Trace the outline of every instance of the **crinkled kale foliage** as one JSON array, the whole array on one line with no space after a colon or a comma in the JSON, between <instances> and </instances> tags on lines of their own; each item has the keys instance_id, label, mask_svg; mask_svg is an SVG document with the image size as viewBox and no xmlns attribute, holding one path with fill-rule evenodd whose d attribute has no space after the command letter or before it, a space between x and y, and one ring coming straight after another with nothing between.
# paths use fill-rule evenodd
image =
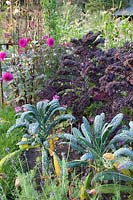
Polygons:
<instances>
[{"instance_id":1,"label":"crinkled kale foliage","mask_svg":"<svg viewBox=\"0 0 133 200\"><path fill-rule=\"evenodd\" d=\"M104 112L108 113L109 118L119 112L126 107L133 112L133 43L127 43L122 47L116 48L112 48L106 51L100 46L104 44L104 40L101 36L101 32L94 33L90 31L83 38L79 39L71 39L71 45L67 51L68 53L62 56L59 67L53 78L48 81L44 88L40 93L41 97L51 99L53 95L58 94L60 97L61 103L68 106L68 107L72 108L74 114L80 119L83 114L85 114L85 109L89 106L97 102L102 102L103 104L101 110L95 110L95 114L100 112Z\"/></svg>"}]
</instances>

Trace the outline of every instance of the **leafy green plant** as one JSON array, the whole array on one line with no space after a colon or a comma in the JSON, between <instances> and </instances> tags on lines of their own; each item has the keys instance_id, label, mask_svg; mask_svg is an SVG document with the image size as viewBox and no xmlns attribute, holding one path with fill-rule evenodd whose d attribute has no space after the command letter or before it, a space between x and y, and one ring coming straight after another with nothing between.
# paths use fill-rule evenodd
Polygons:
<instances>
[{"instance_id":1,"label":"leafy green plant","mask_svg":"<svg viewBox=\"0 0 133 200\"><path fill-rule=\"evenodd\" d=\"M14 198L15 196L16 198L21 200L22 199L27 199L36 200L40 198L41 198L41 194L39 194L39 193L36 189L37 186L34 179L34 170L29 171L31 172L23 173L17 172L16 185L16 189L14 194ZM21 193L19 189L21 188Z\"/></svg>"},{"instance_id":2,"label":"leafy green plant","mask_svg":"<svg viewBox=\"0 0 133 200\"><path fill-rule=\"evenodd\" d=\"M118 128L122 121L123 117L122 113L116 115L109 123L105 123L105 116L103 112L102 114L95 116L93 127L91 127L87 119L83 116L83 122L81 125L81 130L76 128L72 128L72 134L65 134L60 136L70 141L68 142L63 142L64 144L68 144L75 150L82 154L81 159L81 164L79 160L75 162L72 161L73 165L71 166L74 167L89 164L90 167L93 167L94 170L92 170L90 175L87 176L81 188L81 193L82 199L86 199L86 195L88 197L86 190L90 188L94 187L98 193L112 193L112 190L108 189L112 186L109 184L100 185L106 181L115 181L117 188L120 184L120 192L125 192L128 186L126 185L121 185L121 180L127 182L128 184L133 183L133 180L131 176L131 172L133 169L133 152L130 148L130 144L133 140L133 135L132 133L133 129L132 122L128 123L130 128L124 127L118 130ZM127 192L132 193L132 187L129 187ZM101 180L100 184L97 183ZM113 152L111 153L105 153L107 152ZM117 169L117 172L113 171Z\"/></svg>"},{"instance_id":3,"label":"leafy green plant","mask_svg":"<svg viewBox=\"0 0 133 200\"><path fill-rule=\"evenodd\" d=\"M132 25L129 20L129 18L120 17L118 18L115 17L113 12L111 11L98 11L93 13L93 15L88 9L88 11L85 15L84 25L83 23L84 30L88 30L87 29L88 26L90 30L97 31L101 30L102 32L103 37L104 37L106 42L104 48L107 49L114 47L122 47L125 42L132 41L133 39L132 32L133 30Z\"/></svg>"},{"instance_id":4,"label":"leafy green plant","mask_svg":"<svg viewBox=\"0 0 133 200\"><path fill-rule=\"evenodd\" d=\"M93 128L92 129L88 121L84 116L83 118L83 122L81 125L81 131L73 126L72 131L73 134L65 134L61 136L65 138L70 141L64 143L70 144L71 147L82 154L81 159L83 161L90 161L94 160L97 162L101 161L102 159L103 154L109 151L110 150L114 149L113 146L113 139L110 137L115 137L114 134L116 134L116 130L121 123L123 118L123 114L121 113L117 115L112 119L110 123L105 123L105 114L103 113L101 114L96 116L94 120Z\"/></svg>"},{"instance_id":5,"label":"leafy green plant","mask_svg":"<svg viewBox=\"0 0 133 200\"><path fill-rule=\"evenodd\" d=\"M73 4L69 1L64 1L62 2L54 0L48 1L50 0L40 0L42 1L42 5L44 16L44 30L46 34L51 36L51 37L55 38L57 44L60 44L64 42L69 42L70 40L70 38L78 38L83 36L84 30L83 26L82 26L84 22L84 18L82 10L77 4Z\"/></svg>"},{"instance_id":6,"label":"leafy green plant","mask_svg":"<svg viewBox=\"0 0 133 200\"><path fill-rule=\"evenodd\" d=\"M107 0L89 0L89 1L86 5L86 9L93 11L96 11L100 9L103 10L113 8L111 7L116 8L121 7L129 5L129 0L121 0L123 1L119 0L112 0L114 1L110 0L106 1Z\"/></svg>"},{"instance_id":7,"label":"leafy green plant","mask_svg":"<svg viewBox=\"0 0 133 200\"><path fill-rule=\"evenodd\" d=\"M19 140L20 140L21 136L21 132L20 131L19 135L17 131L15 131L15 135L11 135L10 139L7 139L5 136L6 133L10 126L14 123L15 123L15 116L14 118L15 112L13 108L8 106L4 106L4 107L0 109L0 160L7 155L7 153L13 152L13 151L17 150L17 146L13 145Z\"/></svg>"},{"instance_id":8,"label":"leafy green plant","mask_svg":"<svg viewBox=\"0 0 133 200\"><path fill-rule=\"evenodd\" d=\"M60 105L58 99L54 99L51 101L47 100L41 101L36 104L36 106L29 104L24 105L23 108L27 111L20 113L19 112L19 117L16 121L16 125L11 126L7 132L7 136L9 136L11 132L17 128L24 128L24 134L22 139L17 145L24 149L28 149L34 147L36 147L36 145L40 145L42 152L42 162L43 170L49 171L48 170L48 149L50 148L49 141L49 136L52 135L52 130L55 126L64 121L68 120L73 121L75 118L70 114L62 114L61 112L66 110L67 109L61 106ZM56 135L52 136L55 137L55 136ZM56 137L58 137L57 134Z\"/></svg>"}]
</instances>

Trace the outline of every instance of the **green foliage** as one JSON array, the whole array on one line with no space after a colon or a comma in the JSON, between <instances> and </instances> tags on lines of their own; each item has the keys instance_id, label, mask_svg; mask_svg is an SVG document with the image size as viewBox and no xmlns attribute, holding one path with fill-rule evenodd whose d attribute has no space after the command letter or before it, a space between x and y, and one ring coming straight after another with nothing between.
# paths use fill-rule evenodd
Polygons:
<instances>
[{"instance_id":1,"label":"green foliage","mask_svg":"<svg viewBox=\"0 0 133 200\"><path fill-rule=\"evenodd\" d=\"M89 0L89 1L86 5L86 10L88 9L92 11L96 11L100 9L101 10L103 10L113 8L117 8L129 5L129 0L112 0L114 1L110 0L106 1L107 0Z\"/></svg>"},{"instance_id":2,"label":"green foliage","mask_svg":"<svg viewBox=\"0 0 133 200\"><path fill-rule=\"evenodd\" d=\"M84 30L82 27L83 22L84 22L82 10L75 4L73 5L69 2L61 2L54 0L51 1L47 0L42 0L42 4L44 15L44 27L45 33L49 35L54 38L55 38L56 42L61 44L61 43L70 41L70 38L74 37L77 38L81 37L83 34Z\"/></svg>"},{"instance_id":3,"label":"green foliage","mask_svg":"<svg viewBox=\"0 0 133 200\"><path fill-rule=\"evenodd\" d=\"M111 180L115 182L119 181L130 182L128 183L133 183L133 178L127 176L123 174L121 174L117 172L108 172L104 171L106 172L101 172L96 174L93 178L91 182L92 186L93 185L97 182L100 181L98 182L103 182L105 180Z\"/></svg>"},{"instance_id":4,"label":"green foliage","mask_svg":"<svg viewBox=\"0 0 133 200\"><path fill-rule=\"evenodd\" d=\"M58 157L60 164L61 174L58 178L59 179L46 179L46 183L44 187L43 195L45 198L50 200L51 198L56 199L62 200L62 198L66 200L69 199L74 199L79 197L79 191L81 184L81 183L80 179L76 176L75 172L70 175L67 170L68 165L67 167L68 162L63 158L61 161ZM59 157L57 155L55 156ZM71 183L70 181L71 178Z\"/></svg>"},{"instance_id":5,"label":"green foliage","mask_svg":"<svg viewBox=\"0 0 133 200\"><path fill-rule=\"evenodd\" d=\"M0 161L3 161L2 168L0 180L0 197L3 197L3 199L1 200L14 199L15 182L16 174L19 170L19 172L24 171L25 167L24 161L22 161L22 157L19 150L18 150L8 154Z\"/></svg>"},{"instance_id":6,"label":"green foliage","mask_svg":"<svg viewBox=\"0 0 133 200\"><path fill-rule=\"evenodd\" d=\"M10 139L6 137L5 138L6 133L9 128L15 121L15 116L14 118L15 113L13 109L14 108L8 107L10 106L6 106L1 109L0 110L0 159L1 159L5 156L6 156L8 152L12 152L16 150L17 148L17 146L15 145L17 142L22 136L21 131L17 131L16 129L15 134L11 135Z\"/></svg>"},{"instance_id":7,"label":"green foliage","mask_svg":"<svg viewBox=\"0 0 133 200\"><path fill-rule=\"evenodd\" d=\"M16 125L15 123L12 127L11 126L7 132L8 137L12 131L18 127L22 126L23 128L24 126L25 130L24 138L27 138L27 141L22 141L18 143L18 145L29 144L33 145L34 147L37 143L38 144L42 146L47 146L46 142L48 138L49 134L52 134L52 129L58 124L64 121L69 120L74 120L74 117L70 114L60 114L61 112L66 110L65 108L60 106L59 101L55 99L56 100L48 101L50 100L41 101L36 104L36 106L30 104L26 104L23 106L26 111L21 113L20 114L19 118L16 121Z\"/></svg>"},{"instance_id":8,"label":"green foliage","mask_svg":"<svg viewBox=\"0 0 133 200\"><path fill-rule=\"evenodd\" d=\"M118 193L123 192L131 194L133 193L133 178L130 177L126 175L118 173L119 172L111 172L106 171L102 172L95 174L91 182L91 183L94 187L95 184L95 188L98 194L99 193L103 193L107 194L107 193L111 194L112 193L114 194L119 191L120 192ZM114 183L106 184L105 183L106 181L110 181Z\"/></svg>"},{"instance_id":9,"label":"green foliage","mask_svg":"<svg viewBox=\"0 0 133 200\"><path fill-rule=\"evenodd\" d=\"M75 127L71 129L73 134L65 134L60 137L63 137L70 141L70 142L67 143L70 144L71 147L82 154L81 160L84 161L90 161L94 160L97 162L101 161L103 154L110 150L112 150L112 144L116 143L118 141L113 142L113 139L110 138L115 137L116 132L115 131L119 126L121 124L123 117L123 116L121 113L117 115L112 119L110 123L105 123L105 115L103 112L101 115L97 115L95 118L93 126L93 129L90 125L88 121L84 116L83 118L83 122L81 125L81 131Z\"/></svg>"},{"instance_id":10,"label":"green foliage","mask_svg":"<svg viewBox=\"0 0 133 200\"><path fill-rule=\"evenodd\" d=\"M124 17L117 18L114 16L112 11L98 11L93 13L93 16L92 14L89 10L85 15L85 19L83 25L85 31L89 26L89 29L97 32L97 31L101 30L102 32L103 37L104 37L106 42L105 44L105 48L108 49L114 47L123 46L124 43L128 41L132 41L133 39L132 33L133 29L132 25L129 20L128 18L124 18Z\"/></svg>"},{"instance_id":11,"label":"green foliage","mask_svg":"<svg viewBox=\"0 0 133 200\"><path fill-rule=\"evenodd\" d=\"M16 196L15 194L16 198L16 199L23 200L23 199L27 199L36 200L41 198L41 196L37 190L36 189L36 185L34 177L35 173L34 175L34 171L30 171L28 174L28 172L26 173L22 173L18 172L17 174L17 178L19 182L21 188L21 192L20 193L19 188L16 188Z\"/></svg>"},{"instance_id":12,"label":"green foliage","mask_svg":"<svg viewBox=\"0 0 133 200\"><path fill-rule=\"evenodd\" d=\"M53 99L55 100L49 101L50 100L41 101L36 104L36 106L29 104L23 105L26 110L26 111L19 114L19 118L17 119L16 120L16 124L15 124L9 128L7 132L7 136L9 136L14 129L22 127L24 128L24 134L20 142L16 144L23 150L38 146L38 145L42 147L42 169L44 174L48 173L49 165L49 155L48 150L50 147L49 141L49 137L52 133L53 128L57 125L69 119L71 122L76 119L70 114L62 114L62 112L66 110L65 108L60 106L59 102L57 99Z\"/></svg>"},{"instance_id":13,"label":"green foliage","mask_svg":"<svg viewBox=\"0 0 133 200\"><path fill-rule=\"evenodd\" d=\"M96 115L95 114L96 109L97 111L101 109L101 107L102 109L104 105L103 104L100 100L99 102L95 102L86 107L86 109L84 111L85 116L89 116L87 115L92 116Z\"/></svg>"},{"instance_id":14,"label":"green foliage","mask_svg":"<svg viewBox=\"0 0 133 200\"><path fill-rule=\"evenodd\" d=\"M127 185L113 184L103 184L105 185L100 185L96 187L97 194L98 193L107 194L112 194L110 193L116 194L117 192L132 193L133 191L132 187L126 186Z\"/></svg>"}]
</instances>

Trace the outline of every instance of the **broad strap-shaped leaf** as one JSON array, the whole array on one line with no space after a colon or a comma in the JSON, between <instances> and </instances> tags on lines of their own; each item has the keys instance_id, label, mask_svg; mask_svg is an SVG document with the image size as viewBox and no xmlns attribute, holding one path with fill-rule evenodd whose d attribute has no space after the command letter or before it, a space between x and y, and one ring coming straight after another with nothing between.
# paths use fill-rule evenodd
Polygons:
<instances>
[{"instance_id":1,"label":"broad strap-shaped leaf","mask_svg":"<svg viewBox=\"0 0 133 200\"><path fill-rule=\"evenodd\" d=\"M97 152L96 148L92 147L94 146L90 144L86 141L86 139L82 137L79 139L84 142L87 146L88 147L84 150L87 152L92 152L90 153L94 154L94 158L96 155L96 157L100 157L99 153L101 152Z\"/></svg>"},{"instance_id":2,"label":"broad strap-shaped leaf","mask_svg":"<svg viewBox=\"0 0 133 200\"><path fill-rule=\"evenodd\" d=\"M122 156L126 156L130 158L132 161L133 159L133 151L128 148L122 148L118 149L118 150L114 152L114 156L117 157Z\"/></svg>"},{"instance_id":3,"label":"broad strap-shaped leaf","mask_svg":"<svg viewBox=\"0 0 133 200\"><path fill-rule=\"evenodd\" d=\"M91 143L91 139L90 134L87 130L83 122L81 125L81 129L84 136L89 143Z\"/></svg>"},{"instance_id":4,"label":"broad strap-shaped leaf","mask_svg":"<svg viewBox=\"0 0 133 200\"><path fill-rule=\"evenodd\" d=\"M86 149L88 147L88 143L87 145L83 140L80 139L84 137L83 136L80 131L76 128L75 127L73 128L72 129L73 134L77 140L78 144L82 146L82 147Z\"/></svg>"},{"instance_id":5,"label":"broad strap-shaped leaf","mask_svg":"<svg viewBox=\"0 0 133 200\"><path fill-rule=\"evenodd\" d=\"M88 120L84 117L83 118L83 123L86 130L91 140L92 136L92 133L91 126Z\"/></svg>"},{"instance_id":6,"label":"broad strap-shaped leaf","mask_svg":"<svg viewBox=\"0 0 133 200\"><path fill-rule=\"evenodd\" d=\"M125 160L127 161L121 161L123 162L119 164L118 168L120 171L126 169L133 171L133 161L129 160Z\"/></svg>"},{"instance_id":7,"label":"broad strap-shaped leaf","mask_svg":"<svg viewBox=\"0 0 133 200\"><path fill-rule=\"evenodd\" d=\"M25 122L21 122L23 123L16 124L10 127L7 132L6 134L8 137L11 133L13 131L17 128L23 127L27 128L27 123Z\"/></svg>"},{"instance_id":8,"label":"broad strap-shaped leaf","mask_svg":"<svg viewBox=\"0 0 133 200\"><path fill-rule=\"evenodd\" d=\"M55 152L49 149L50 154L53 158L53 162L55 170L56 175L58 178L61 174L62 166L62 162L58 156L57 157L57 153L56 155Z\"/></svg>"},{"instance_id":9,"label":"broad strap-shaped leaf","mask_svg":"<svg viewBox=\"0 0 133 200\"><path fill-rule=\"evenodd\" d=\"M58 107L56 108L55 108L51 111L46 113L45 118L44 116L43 122L44 124L56 113L60 111L64 111L67 109L63 107Z\"/></svg>"},{"instance_id":10,"label":"broad strap-shaped leaf","mask_svg":"<svg viewBox=\"0 0 133 200\"><path fill-rule=\"evenodd\" d=\"M116 191L127 193L133 193L133 187L128 185L129 186L117 184L116 183L114 184L107 184L99 185L95 187L96 192L102 194L100 193L105 194L116 194Z\"/></svg>"},{"instance_id":11,"label":"broad strap-shaped leaf","mask_svg":"<svg viewBox=\"0 0 133 200\"><path fill-rule=\"evenodd\" d=\"M94 154L90 153L85 153L84 155L79 158L83 161L91 161L95 159Z\"/></svg>"},{"instance_id":12,"label":"broad strap-shaped leaf","mask_svg":"<svg viewBox=\"0 0 133 200\"><path fill-rule=\"evenodd\" d=\"M38 111L43 110L44 112L44 108L48 105L49 100L43 100L45 101L41 101L37 102L36 106L37 110Z\"/></svg>"},{"instance_id":13,"label":"broad strap-shaped leaf","mask_svg":"<svg viewBox=\"0 0 133 200\"><path fill-rule=\"evenodd\" d=\"M36 112L31 111L27 111L23 113L22 114L20 118L22 122L26 121L24 120L31 121L35 119L37 119L38 116L34 113Z\"/></svg>"},{"instance_id":14,"label":"broad strap-shaped leaf","mask_svg":"<svg viewBox=\"0 0 133 200\"><path fill-rule=\"evenodd\" d=\"M108 172L104 171L104 172L97 173L93 178L91 182L92 185L96 184L98 182L103 182L105 180L111 180L115 182L123 181L128 182L133 184L133 178L130 177L120 173L116 172Z\"/></svg>"},{"instance_id":15,"label":"broad strap-shaped leaf","mask_svg":"<svg viewBox=\"0 0 133 200\"><path fill-rule=\"evenodd\" d=\"M108 140L109 136L114 132L121 123L123 118L123 114L121 113L120 113L116 115L112 120L105 128L105 129L102 130L102 135L101 136L103 144L104 143Z\"/></svg>"},{"instance_id":16,"label":"broad strap-shaped leaf","mask_svg":"<svg viewBox=\"0 0 133 200\"><path fill-rule=\"evenodd\" d=\"M34 105L29 104L25 104L24 106L23 104L23 108L27 110L26 112L29 111L31 111L35 113L36 111L36 109Z\"/></svg>"},{"instance_id":17,"label":"broad strap-shaped leaf","mask_svg":"<svg viewBox=\"0 0 133 200\"><path fill-rule=\"evenodd\" d=\"M133 121L130 121L129 124L130 128L130 132L131 130L133 133Z\"/></svg>"},{"instance_id":18,"label":"broad strap-shaped leaf","mask_svg":"<svg viewBox=\"0 0 133 200\"><path fill-rule=\"evenodd\" d=\"M72 130L73 135L78 139L83 136L79 129L78 129L75 127L73 127Z\"/></svg>"},{"instance_id":19,"label":"broad strap-shaped leaf","mask_svg":"<svg viewBox=\"0 0 133 200\"><path fill-rule=\"evenodd\" d=\"M45 115L49 115L53 109L60 107L59 101L56 99L54 100L53 100L49 102L48 103L45 109Z\"/></svg>"},{"instance_id":20,"label":"broad strap-shaped leaf","mask_svg":"<svg viewBox=\"0 0 133 200\"><path fill-rule=\"evenodd\" d=\"M89 163L88 162L79 160L76 160L72 161L66 163L66 168L73 168L78 167L85 166Z\"/></svg>"},{"instance_id":21,"label":"broad strap-shaped leaf","mask_svg":"<svg viewBox=\"0 0 133 200\"><path fill-rule=\"evenodd\" d=\"M68 142L77 143L77 139L74 135L67 133L69 134L65 133L63 134L59 134L59 138L64 138L68 140L70 141Z\"/></svg>"},{"instance_id":22,"label":"broad strap-shaped leaf","mask_svg":"<svg viewBox=\"0 0 133 200\"><path fill-rule=\"evenodd\" d=\"M102 129L104 125L105 115L106 114L102 113L101 114L96 116L94 120L94 130L95 136L100 136L101 134Z\"/></svg>"},{"instance_id":23,"label":"broad strap-shaped leaf","mask_svg":"<svg viewBox=\"0 0 133 200\"><path fill-rule=\"evenodd\" d=\"M119 142L123 142L125 143L129 142L127 143L132 142L133 142L133 134L131 135L132 134L122 133L120 134L119 134L115 136L114 137L110 142L109 145L114 144Z\"/></svg>"}]
</instances>

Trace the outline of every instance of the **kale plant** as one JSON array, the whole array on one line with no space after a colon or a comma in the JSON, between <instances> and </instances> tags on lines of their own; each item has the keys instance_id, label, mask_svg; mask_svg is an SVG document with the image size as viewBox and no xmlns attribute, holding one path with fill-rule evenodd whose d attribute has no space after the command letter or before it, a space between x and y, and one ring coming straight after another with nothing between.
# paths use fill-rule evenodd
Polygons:
<instances>
[{"instance_id":1,"label":"kale plant","mask_svg":"<svg viewBox=\"0 0 133 200\"><path fill-rule=\"evenodd\" d=\"M39 94L44 98L51 97L56 94L60 96L61 103L70 107L73 111L74 115L81 119L82 115L91 116L91 110L87 109L94 106L91 105L101 102L101 106L98 110L95 107L95 114L102 112L107 113L107 117L111 119L113 115L117 114L119 112L124 112L125 115L132 120L132 115L133 111L132 107L133 97L133 74L132 70L133 66L133 48L133 44L128 42L122 47L118 48L112 48L107 51L103 50L102 46L105 40L100 36L100 32L94 34L93 32L88 32L83 38L79 39L71 39L71 45L67 50L68 54L62 55L60 65L54 77L48 81L44 88ZM125 107L129 110L128 114Z\"/></svg>"}]
</instances>

